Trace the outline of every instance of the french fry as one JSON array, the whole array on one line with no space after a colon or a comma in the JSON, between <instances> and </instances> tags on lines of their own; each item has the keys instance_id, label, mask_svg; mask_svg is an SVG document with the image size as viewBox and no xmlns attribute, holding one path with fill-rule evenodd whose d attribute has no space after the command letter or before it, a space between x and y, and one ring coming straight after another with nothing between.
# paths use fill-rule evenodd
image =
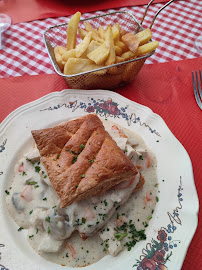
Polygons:
<instances>
[{"instance_id":1,"label":"french fry","mask_svg":"<svg viewBox=\"0 0 202 270\"><path fill-rule=\"evenodd\" d=\"M119 40L115 40L114 43L114 45L119 47L123 50L121 51L124 52L128 51L128 48L125 43Z\"/></svg>"},{"instance_id":2,"label":"french fry","mask_svg":"<svg viewBox=\"0 0 202 270\"><path fill-rule=\"evenodd\" d=\"M114 24L112 28L113 38L116 39L118 35L119 37L120 35L119 29L116 23L115 26Z\"/></svg>"},{"instance_id":3,"label":"french fry","mask_svg":"<svg viewBox=\"0 0 202 270\"><path fill-rule=\"evenodd\" d=\"M61 46L57 46L55 47L54 48L54 53L60 53L58 54L63 55L63 53L65 53L67 51L65 47Z\"/></svg>"},{"instance_id":4,"label":"french fry","mask_svg":"<svg viewBox=\"0 0 202 270\"><path fill-rule=\"evenodd\" d=\"M135 55L132 51L128 51L124 53L121 55L121 58L125 59L123 60L125 61L129 60L135 57Z\"/></svg>"},{"instance_id":5,"label":"french fry","mask_svg":"<svg viewBox=\"0 0 202 270\"><path fill-rule=\"evenodd\" d=\"M78 28L79 36L80 34L81 39L84 39L85 37L88 33L88 32L81 28Z\"/></svg>"},{"instance_id":6,"label":"french fry","mask_svg":"<svg viewBox=\"0 0 202 270\"><path fill-rule=\"evenodd\" d=\"M64 74L67 75L71 75L80 73L96 69L103 67L101 65L97 65L90 60L91 59L74 58L69 58L64 67Z\"/></svg>"},{"instance_id":7,"label":"french fry","mask_svg":"<svg viewBox=\"0 0 202 270\"><path fill-rule=\"evenodd\" d=\"M66 46L67 50L69 50L74 49L76 45L77 31L78 26L80 19L81 14L80 12L76 12L71 18L68 24L67 33L67 42Z\"/></svg>"},{"instance_id":8,"label":"french fry","mask_svg":"<svg viewBox=\"0 0 202 270\"><path fill-rule=\"evenodd\" d=\"M110 48L109 55L105 63L105 65L111 65L115 63L116 54L115 53L114 43L112 30L111 26L108 26L107 31L106 29L105 39Z\"/></svg>"},{"instance_id":9,"label":"french fry","mask_svg":"<svg viewBox=\"0 0 202 270\"><path fill-rule=\"evenodd\" d=\"M87 55L91 52L98 48L98 47L102 45L102 44L94 40L91 40L91 41L86 51L83 53L82 58L88 58Z\"/></svg>"},{"instance_id":10,"label":"french fry","mask_svg":"<svg viewBox=\"0 0 202 270\"><path fill-rule=\"evenodd\" d=\"M132 33L128 33L124 35L121 38L122 40L133 53L135 53L139 45L140 42L137 36Z\"/></svg>"},{"instance_id":11,"label":"french fry","mask_svg":"<svg viewBox=\"0 0 202 270\"><path fill-rule=\"evenodd\" d=\"M103 44L96 49L91 52L87 55L87 57L98 65L102 64L107 58L109 54L110 50L109 43L108 45L105 41Z\"/></svg>"},{"instance_id":12,"label":"french fry","mask_svg":"<svg viewBox=\"0 0 202 270\"><path fill-rule=\"evenodd\" d=\"M114 63L120 63L126 60L123 59L125 58L119 57L121 56L116 56L116 62Z\"/></svg>"},{"instance_id":13,"label":"french fry","mask_svg":"<svg viewBox=\"0 0 202 270\"><path fill-rule=\"evenodd\" d=\"M135 56L139 56L149 53L153 51L159 46L159 42L158 41L154 41L143 45L139 47L138 48L135 53Z\"/></svg>"},{"instance_id":14,"label":"french fry","mask_svg":"<svg viewBox=\"0 0 202 270\"><path fill-rule=\"evenodd\" d=\"M135 35L138 39L140 43L139 42L139 46L146 44L152 37L152 32L150 28L148 28L140 32Z\"/></svg>"},{"instance_id":15,"label":"french fry","mask_svg":"<svg viewBox=\"0 0 202 270\"><path fill-rule=\"evenodd\" d=\"M70 58L72 58L76 57L76 49L72 49L72 50L67 51L62 55L62 59L65 61L66 61Z\"/></svg>"},{"instance_id":16,"label":"french fry","mask_svg":"<svg viewBox=\"0 0 202 270\"><path fill-rule=\"evenodd\" d=\"M85 28L87 32L92 32L92 39L101 43L105 42L104 41L104 39L100 38L100 37L96 29L93 28L91 24L87 21L85 21L84 24Z\"/></svg>"},{"instance_id":17,"label":"french fry","mask_svg":"<svg viewBox=\"0 0 202 270\"><path fill-rule=\"evenodd\" d=\"M122 54L122 50L119 46L115 46L115 51L116 55L120 56Z\"/></svg>"},{"instance_id":18,"label":"french fry","mask_svg":"<svg viewBox=\"0 0 202 270\"><path fill-rule=\"evenodd\" d=\"M63 70L65 62L64 61L62 58L61 54L58 52L57 52L53 55L55 55L55 59L61 70Z\"/></svg>"},{"instance_id":19,"label":"french fry","mask_svg":"<svg viewBox=\"0 0 202 270\"><path fill-rule=\"evenodd\" d=\"M76 57L78 58L82 56L82 55L87 49L91 40L92 34L92 32L88 32L88 33L82 41L82 42L77 45L76 48Z\"/></svg>"},{"instance_id":20,"label":"french fry","mask_svg":"<svg viewBox=\"0 0 202 270\"><path fill-rule=\"evenodd\" d=\"M104 41L105 38L105 30L103 26L101 26L98 28L98 32L100 36Z\"/></svg>"}]
</instances>

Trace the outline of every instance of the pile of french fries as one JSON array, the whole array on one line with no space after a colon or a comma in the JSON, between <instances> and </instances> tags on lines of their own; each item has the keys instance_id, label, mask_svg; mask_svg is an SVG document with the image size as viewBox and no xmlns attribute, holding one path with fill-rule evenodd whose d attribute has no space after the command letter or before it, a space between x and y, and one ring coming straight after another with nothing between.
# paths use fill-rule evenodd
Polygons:
<instances>
[{"instance_id":1,"label":"pile of french fries","mask_svg":"<svg viewBox=\"0 0 202 270\"><path fill-rule=\"evenodd\" d=\"M85 29L78 27L80 21L81 13L77 12L70 19L67 29L67 35L66 48L62 46L56 46L54 49L55 58L62 72L66 75L71 75L81 73L122 62L133 59L151 52L157 48L159 44L158 41L149 42L152 37L152 33L149 28L136 34L127 32L117 23L112 26L108 25L106 28L101 26L96 30L88 21L84 21L84 25ZM107 73L108 69L103 69L95 72L101 75ZM82 40L78 45L77 43L77 32L78 32ZM110 74L115 74L118 70L110 68Z\"/></svg>"}]
</instances>

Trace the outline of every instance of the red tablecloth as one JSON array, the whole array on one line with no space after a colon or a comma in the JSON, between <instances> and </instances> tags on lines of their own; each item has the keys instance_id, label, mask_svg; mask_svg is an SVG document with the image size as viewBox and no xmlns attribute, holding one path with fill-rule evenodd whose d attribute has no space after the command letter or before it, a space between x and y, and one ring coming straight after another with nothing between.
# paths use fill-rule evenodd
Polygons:
<instances>
[{"instance_id":1,"label":"red tablecloth","mask_svg":"<svg viewBox=\"0 0 202 270\"><path fill-rule=\"evenodd\" d=\"M90 0L87 1L81 0L68 1L66 0L14 0L16 1L10 0L5 0L0 2L0 12L8 14L12 19L13 24L47 18L71 15L78 11L82 12L82 13L95 11L96 10L102 10L107 9L127 6L131 6L144 5L149 3L149 0L96 0L98 1ZM168 2L168 0L155 0L154 3L164 2Z\"/></svg>"},{"instance_id":2,"label":"red tablecloth","mask_svg":"<svg viewBox=\"0 0 202 270\"><path fill-rule=\"evenodd\" d=\"M202 113L196 103L193 92L191 73L192 70L202 70L202 57L196 59L177 61L167 63L150 65L145 65L134 81L134 82L118 90L118 93L132 100L149 107L163 118L172 132L185 148L190 156L192 162L195 182L199 198L202 197L202 184L201 180L202 170L202 127L201 123L202 117ZM43 74L45 75L16 77L0 79L1 90L0 109L1 107L0 120L1 122L8 114L19 106L43 96L54 91L59 91L67 87L63 79L55 74L51 75ZM202 237L201 210L199 213L199 224L195 235L188 251L182 270L198 270L202 269L201 245Z\"/></svg>"}]
</instances>

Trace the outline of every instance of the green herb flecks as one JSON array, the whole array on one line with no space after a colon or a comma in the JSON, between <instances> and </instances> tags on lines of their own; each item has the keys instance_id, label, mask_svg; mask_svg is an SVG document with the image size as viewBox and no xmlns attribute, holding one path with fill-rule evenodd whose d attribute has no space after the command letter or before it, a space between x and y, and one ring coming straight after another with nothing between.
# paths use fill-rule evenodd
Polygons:
<instances>
[{"instance_id":1,"label":"green herb flecks","mask_svg":"<svg viewBox=\"0 0 202 270\"><path fill-rule=\"evenodd\" d=\"M26 183L26 185L37 185L38 183L39 182L33 181L31 181L27 180Z\"/></svg>"},{"instance_id":2,"label":"green herb flecks","mask_svg":"<svg viewBox=\"0 0 202 270\"><path fill-rule=\"evenodd\" d=\"M35 166L35 172L38 172L39 173L41 169L40 166Z\"/></svg>"},{"instance_id":3,"label":"green herb flecks","mask_svg":"<svg viewBox=\"0 0 202 270\"><path fill-rule=\"evenodd\" d=\"M128 235L128 233L126 232L122 233L115 233L114 235L117 240L120 241Z\"/></svg>"},{"instance_id":4,"label":"green herb flecks","mask_svg":"<svg viewBox=\"0 0 202 270\"><path fill-rule=\"evenodd\" d=\"M5 193L8 195L11 193L7 190L5 190Z\"/></svg>"},{"instance_id":5,"label":"green herb flecks","mask_svg":"<svg viewBox=\"0 0 202 270\"><path fill-rule=\"evenodd\" d=\"M45 218L46 221L50 223L50 216L49 216Z\"/></svg>"}]
</instances>

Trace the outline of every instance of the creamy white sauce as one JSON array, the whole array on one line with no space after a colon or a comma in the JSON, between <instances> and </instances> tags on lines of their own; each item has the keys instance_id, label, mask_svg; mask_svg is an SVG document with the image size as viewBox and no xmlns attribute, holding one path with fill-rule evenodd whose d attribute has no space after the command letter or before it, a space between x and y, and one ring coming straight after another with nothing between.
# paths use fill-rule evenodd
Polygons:
<instances>
[{"instance_id":1,"label":"creamy white sauce","mask_svg":"<svg viewBox=\"0 0 202 270\"><path fill-rule=\"evenodd\" d=\"M62 209L59 206L59 199L52 187L44 167L41 163L39 154L37 149L31 149L22 159L18 161L15 167L15 178L10 189L10 193L7 197L7 204L9 212L20 228L28 229L28 240L31 246L44 258L55 263L75 267L79 267L91 264L99 260L107 254L110 254L114 256L124 249L130 249L133 245L131 241L131 230L135 227L137 231L144 230L148 225L153 213L158 195L158 185L156 171L156 160L155 156L138 135L109 121L104 121L103 123L106 129L118 145L135 164L145 179L145 183L142 189L134 193L132 193L138 182L140 175L138 174L136 178L119 184L106 192L100 197L96 196L73 204ZM87 238L84 242L80 236Z\"/></svg>"}]
</instances>

